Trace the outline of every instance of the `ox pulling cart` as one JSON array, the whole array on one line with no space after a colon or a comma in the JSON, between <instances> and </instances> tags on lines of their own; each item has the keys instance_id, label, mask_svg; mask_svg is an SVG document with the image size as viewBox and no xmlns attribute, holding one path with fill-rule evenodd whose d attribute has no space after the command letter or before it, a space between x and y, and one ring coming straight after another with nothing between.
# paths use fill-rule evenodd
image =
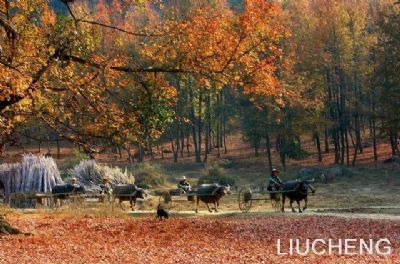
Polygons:
<instances>
[{"instance_id":1,"label":"ox pulling cart","mask_svg":"<svg viewBox=\"0 0 400 264\"><path fill-rule=\"evenodd\" d=\"M156 192L156 195L159 195L159 203L163 205L164 209L170 209L173 201L189 201L194 203L196 199L196 205L195 212L199 212L198 211L199 202L202 201L207 207L210 212L212 212L208 204L213 204L215 212L219 211L218 210L219 202L221 198L227 194L231 194L230 187L229 185L220 185L215 183L213 184L202 184L198 185L196 189L185 192L180 189L173 189L165 191L160 194Z\"/></svg>"},{"instance_id":2,"label":"ox pulling cart","mask_svg":"<svg viewBox=\"0 0 400 264\"><path fill-rule=\"evenodd\" d=\"M277 212L281 210L282 202L282 195L283 193L294 192L292 191L266 191L262 188L261 187L259 191L254 191L249 187L245 187L240 190L238 194L238 202L239 208L243 213L248 212L251 208L254 200L255 201L266 201L270 200L273 209Z\"/></svg>"},{"instance_id":3,"label":"ox pulling cart","mask_svg":"<svg viewBox=\"0 0 400 264\"><path fill-rule=\"evenodd\" d=\"M243 212L247 212L251 209L253 201L266 201L270 200L273 209L277 212L284 209L285 197L289 198L291 207L293 212L292 202L295 201L299 204L299 212L301 212L299 202L304 199L305 203L305 207L303 209L304 211L307 207L307 201L308 189L312 190L313 195L316 191L311 187L310 183L314 182L313 178L312 180L297 180L285 182L281 186L278 190L266 190L262 187L257 191L252 190L249 186L241 189L238 194L238 201L239 209Z\"/></svg>"},{"instance_id":4,"label":"ox pulling cart","mask_svg":"<svg viewBox=\"0 0 400 264\"><path fill-rule=\"evenodd\" d=\"M159 204L163 205L164 208L168 210L172 208L172 204L175 203L180 202L184 202L188 201L194 203L196 194L196 192L194 191L187 193L184 192L180 189L168 189L170 190L160 191L155 193L156 196L159 196Z\"/></svg>"}]
</instances>

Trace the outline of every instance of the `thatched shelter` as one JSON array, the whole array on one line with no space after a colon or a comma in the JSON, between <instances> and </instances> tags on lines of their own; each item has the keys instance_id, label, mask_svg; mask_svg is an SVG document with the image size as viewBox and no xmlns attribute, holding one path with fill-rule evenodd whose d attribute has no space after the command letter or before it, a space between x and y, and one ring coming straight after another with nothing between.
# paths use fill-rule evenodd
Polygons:
<instances>
[{"instance_id":1,"label":"thatched shelter","mask_svg":"<svg viewBox=\"0 0 400 264\"><path fill-rule=\"evenodd\" d=\"M22 161L19 163L0 165L0 187L4 190L0 190L0 194L3 193L5 200L8 201L10 193L27 193L38 192L49 193L56 184L62 184L63 182L56 164L51 157L38 156L30 154L27 154L22 156Z\"/></svg>"}]
</instances>

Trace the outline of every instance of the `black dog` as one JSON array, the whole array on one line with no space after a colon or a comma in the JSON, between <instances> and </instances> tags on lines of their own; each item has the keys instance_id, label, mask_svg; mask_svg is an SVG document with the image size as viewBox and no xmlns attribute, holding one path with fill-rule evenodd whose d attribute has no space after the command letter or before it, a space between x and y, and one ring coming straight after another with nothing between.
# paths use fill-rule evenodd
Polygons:
<instances>
[{"instance_id":1,"label":"black dog","mask_svg":"<svg viewBox=\"0 0 400 264\"><path fill-rule=\"evenodd\" d=\"M169 213L165 210L162 208L160 204L158 204L157 209L157 214L156 218L160 220L164 219L168 219L169 217Z\"/></svg>"}]
</instances>

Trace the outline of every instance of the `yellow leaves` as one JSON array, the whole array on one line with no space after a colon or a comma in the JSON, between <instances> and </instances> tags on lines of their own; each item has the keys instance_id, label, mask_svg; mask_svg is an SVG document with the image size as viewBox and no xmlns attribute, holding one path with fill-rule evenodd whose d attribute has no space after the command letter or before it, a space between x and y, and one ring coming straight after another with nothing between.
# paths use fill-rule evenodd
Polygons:
<instances>
[{"instance_id":1,"label":"yellow leaves","mask_svg":"<svg viewBox=\"0 0 400 264\"><path fill-rule=\"evenodd\" d=\"M115 38L113 42L114 44L117 48L121 48L124 44L124 39L123 41L122 37L119 37Z\"/></svg>"}]
</instances>

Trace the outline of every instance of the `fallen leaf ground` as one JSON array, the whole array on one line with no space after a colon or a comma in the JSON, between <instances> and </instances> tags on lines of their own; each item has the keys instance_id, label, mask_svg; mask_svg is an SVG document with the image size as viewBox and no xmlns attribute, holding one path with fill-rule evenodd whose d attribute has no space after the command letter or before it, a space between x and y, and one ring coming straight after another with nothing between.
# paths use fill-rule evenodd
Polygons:
<instances>
[{"instance_id":1,"label":"fallen leaf ground","mask_svg":"<svg viewBox=\"0 0 400 264\"><path fill-rule=\"evenodd\" d=\"M209 218L205 217L185 218L175 218L165 221L156 221L153 217L132 218L43 215L11 215L6 218L15 226L24 231L33 232L32 236L19 235L15 236L0 236L0 263L166 263L400 263L400 221L357 219L350 219L322 216L305 216L241 217ZM279 237L285 244L290 238L331 239L347 238L368 239L388 238L393 244L393 254L387 258L378 255L350 257L310 255L306 257L295 256L291 257L277 255L276 241Z\"/></svg>"}]
</instances>

